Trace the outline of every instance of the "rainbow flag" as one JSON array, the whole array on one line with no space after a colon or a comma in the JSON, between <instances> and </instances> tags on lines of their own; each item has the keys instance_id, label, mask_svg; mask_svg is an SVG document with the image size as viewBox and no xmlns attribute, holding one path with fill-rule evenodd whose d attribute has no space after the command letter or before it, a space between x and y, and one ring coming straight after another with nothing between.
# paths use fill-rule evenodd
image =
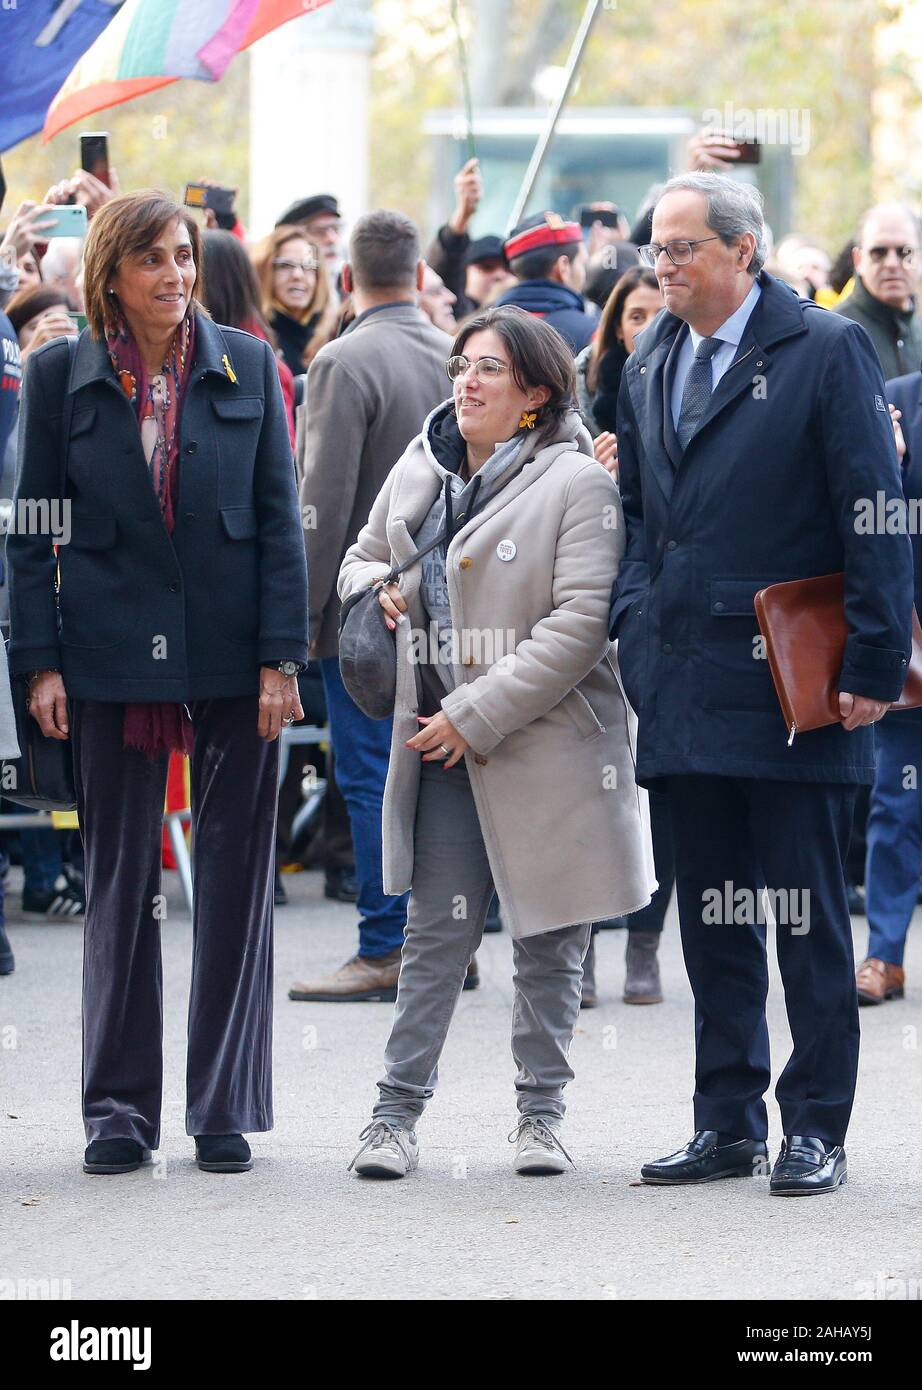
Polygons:
<instances>
[{"instance_id":1,"label":"rainbow flag","mask_svg":"<svg viewBox=\"0 0 922 1390\"><path fill-rule=\"evenodd\" d=\"M61 130L91 114L159 88L181 78L218 81L234 55L284 23L319 7L330 0L127 0L90 48L83 54L52 101L44 124L43 139L45 143Z\"/></svg>"}]
</instances>

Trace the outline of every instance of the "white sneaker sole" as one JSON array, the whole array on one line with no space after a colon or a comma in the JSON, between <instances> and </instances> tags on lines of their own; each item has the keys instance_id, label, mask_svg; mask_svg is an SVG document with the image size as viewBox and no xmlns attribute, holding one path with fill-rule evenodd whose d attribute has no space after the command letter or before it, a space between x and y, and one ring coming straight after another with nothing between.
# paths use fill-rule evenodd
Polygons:
<instances>
[{"instance_id":1,"label":"white sneaker sole","mask_svg":"<svg viewBox=\"0 0 922 1390\"><path fill-rule=\"evenodd\" d=\"M379 1155L375 1157L367 1156L357 1161L353 1170L358 1176L387 1179L396 1179L401 1178L416 1170L418 1163L417 1157L408 1164L403 1160Z\"/></svg>"},{"instance_id":2,"label":"white sneaker sole","mask_svg":"<svg viewBox=\"0 0 922 1390\"><path fill-rule=\"evenodd\" d=\"M532 1176L561 1174L570 1166L563 1155L540 1153L525 1153L516 1157L513 1164L514 1171L518 1174Z\"/></svg>"}]
</instances>

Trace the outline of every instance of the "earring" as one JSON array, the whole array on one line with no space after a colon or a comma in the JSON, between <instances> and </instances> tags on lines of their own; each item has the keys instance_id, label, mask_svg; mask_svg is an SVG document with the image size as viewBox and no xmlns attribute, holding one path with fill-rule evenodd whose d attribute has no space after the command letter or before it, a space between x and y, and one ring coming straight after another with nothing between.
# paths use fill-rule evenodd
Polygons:
<instances>
[{"instance_id":1,"label":"earring","mask_svg":"<svg viewBox=\"0 0 922 1390\"><path fill-rule=\"evenodd\" d=\"M537 421L537 412L532 412L524 411L520 419L518 428L523 429L534 429Z\"/></svg>"}]
</instances>

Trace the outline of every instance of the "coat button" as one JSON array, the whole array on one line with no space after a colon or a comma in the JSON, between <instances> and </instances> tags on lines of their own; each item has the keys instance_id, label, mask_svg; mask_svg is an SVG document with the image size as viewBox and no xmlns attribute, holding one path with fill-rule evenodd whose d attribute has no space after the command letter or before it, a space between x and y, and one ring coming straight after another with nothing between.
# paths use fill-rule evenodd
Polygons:
<instances>
[{"instance_id":1,"label":"coat button","mask_svg":"<svg viewBox=\"0 0 922 1390\"><path fill-rule=\"evenodd\" d=\"M473 562L471 558L466 556L461 558L459 563L462 570L465 570L470 568Z\"/></svg>"},{"instance_id":2,"label":"coat button","mask_svg":"<svg viewBox=\"0 0 922 1390\"><path fill-rule=\"evenodd\" d=\"M725 604L721 601L716 601L713 606L713 612L723 612L725 608Z\"/></svg>"},{"instance_id":3,"label":"coat button","mask_svg":"<svg viewBox=\"0 0 922 1390\"><path fill-rule=\"evenodd\" d=\"M668 643L664 643L662 647L662 652L665 654L672 654L673 650L672 644Z\"/></svg>"},{"instance_id":4,"label":"coat button","mask_svg":"<svg viewBox=\"0 0 922 1390\"><path fill-rule=\"evenodd\" d=\"M195 518L195 514L191 512L184 513L184 520L187 522L194 522Z\"/></svg>"},{"instance_id":5,"label":"coat button","mask_svg":"<svg viewBox=\"0 0 922 1390\"><path fill-rule=\"evenodd\" d=\"M638 369L640 374L645 374L646 370L646 366L642 366Z\"/></svg>"},{"instance_id":6,"label":"coat button","mask_svg":"<svg viewBox=\"0 0 922 1390\"><path fill-rule=\"evenodd\" d=\"M198 445L196 441L189 441L186 447L186 452L189 454L193 454L197 451Z\"/></svg>"},{"instance_id":7,"label":"coat button","mask_svg":"<svg viewBox=\"0 0 922 1390\"><path fill-rule=\"evenodd\" d=\"M474 756L474 762L479 766L486 766L488 762L488 758L482 755L476 754Z\"/></svg>"},{"instance_id":8,"label":"coat button","mask_svg":"<svg viewBox=\"0 0 922 1390\"><path fill-rule=\"evenodd\" d=\"M763 361L759 359L756 363L757 368L761 368L763 365Z\"/></svg>"},{"instance_id":9,"label":"coat button","mask_svg":"<svg viewBox=\"0 0 922 1390\"><path fill-rule=\"evenodd\" d=\"M170 592L179 592L180 588L180 583L176 581L172 581L169 586Z\"/></svg>"},{"instance_id":10,"label":"coat button","mask_svg":"<svg viewBox=\"0 0 922 1390\"><path fill-rule=\"evenodd\" d=\"M677 542L674 540L669 540L666 545L666 549L669 551L674 551L677 547Z\"/></svg>"}]
</instances>

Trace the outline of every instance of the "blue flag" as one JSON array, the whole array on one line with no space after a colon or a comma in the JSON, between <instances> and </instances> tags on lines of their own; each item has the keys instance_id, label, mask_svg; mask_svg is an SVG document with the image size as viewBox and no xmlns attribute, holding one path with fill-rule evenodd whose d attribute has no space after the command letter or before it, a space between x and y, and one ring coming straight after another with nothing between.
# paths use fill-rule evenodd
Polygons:
<instances>
[{"instance_id":1,"label":"blue flag","mask_svg":"<svg viewBox=\"0 0 922 1390\"><path fill-rule=\"evenodd\" d=\"M112 19L123 0L19 0L13 8L0 1L0 153L42 129L51 101L78 60Z\"/></svg>"}]
</instances>

